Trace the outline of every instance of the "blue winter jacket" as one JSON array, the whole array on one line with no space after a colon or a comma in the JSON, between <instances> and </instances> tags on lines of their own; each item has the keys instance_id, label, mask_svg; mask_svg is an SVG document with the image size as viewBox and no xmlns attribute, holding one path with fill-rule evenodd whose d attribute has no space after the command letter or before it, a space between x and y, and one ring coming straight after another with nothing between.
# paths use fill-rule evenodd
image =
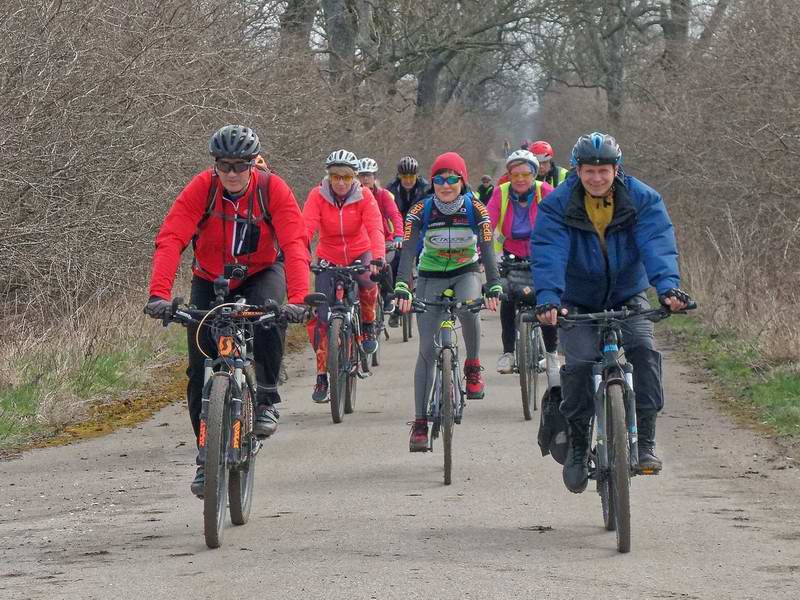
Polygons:
<instances>
[{"instance_id":1,"label":"blue winter jacket","mask_svg":"<svg viewBox=\"0 0 800 600\"><path fill-rule=\"evenodd\" d=\"M591 312L620 306L628 299L652 286L661 294L679 286L678 254L673 227L661 195L640 181L621 172L615 181L613 218L606 231L607 256L603 251L600 239L584 208L584 189L577 174L573 173L540 203L531 239L532 268L538 304L557 304L581 307Z\"/></svg>"}]
</instances>

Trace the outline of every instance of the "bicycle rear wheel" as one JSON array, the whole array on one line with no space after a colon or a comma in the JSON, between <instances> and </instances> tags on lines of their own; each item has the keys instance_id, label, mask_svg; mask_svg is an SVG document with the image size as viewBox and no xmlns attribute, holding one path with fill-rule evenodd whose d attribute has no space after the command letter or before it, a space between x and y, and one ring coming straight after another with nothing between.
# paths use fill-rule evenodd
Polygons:
<instances>
[{"instance_id":1,"label":"bicycle rear wheel","mask_svg":"<svg viewBox=\"0 0 800 600\"><path fill-rule=\"evenodd\" d=\"M345 409L345 399L349 376L348 355L347 349L349 336L343 329L343 322L341 318L335 318L329 323L328 340L328 351L327 364L329 380L330 407L333 423L341 423L344 417Z\"/></svg>"},{"instance_id":2,"label":"bicycle rear wheel","mask_svg":"<svg viewBox=\"0 0 800 600\"><path fill-rule=\"evenodd\" d=\"M242 452L247 452L246 458L241 465L230 471L228 485L229 507L232 524L237 525L242 525L248 522L251 509L254 483L256 457L253 453L253 445L258 443L252 434L254 419L255 408L249 386L244 385L242 401L242 427L241 434Z\"/></svg>"},{"instance_id":3,"label":"bicycle rear wheel","mask_svg":"<svg viewBox=\"0 0 800 600\"><path fill-rule=\"evenodd\" d=\"M353 336L348 336L349 354L349 360L350 370L348 374L344 403L344 410L345 414L352 414L356 405L358 374L359 356L361 352L359 345Z\"/></svg>"},{"instance_id":4,"label":"bicycle rear wheel","mask_svg":"<svg viewBox=\"0 0 800 600\"><path fill-rule=\"evenodd\" d=\"M229 404L230 382L227 375L215 375L210 390L208 415L206 425L206 450L204 496L204 534L206 543L209 548L218 548L222 541L225 521L228 483L228 473L227 454L230 438L230 408Z\"/></svg>"},{"instance_id":5,"label":"bicycle rear wheel","mask_svg":"<svg viewBox=\"0 0 800 600\"><path fill-rule=\"evenodd\" d=\"M376 305L376 313L374 325L374 330L377 346L376 350L371 357L371 366L379 366L380 362L381 337L384 329L383 295L379 295Z\"/></svg>"},{"instance_id":6,"label":"bicycle rear wheel","mask_svg":"<svg viewBox=\"0 0 800 600\"><path fill-rule=\"evenodd\" d=\"M517 343L516 347L517 355L517 369L519 373L520 386L524 419L527 421L532 419L531 400L531 380L532 376L531 361L531 352L532 348L531 341L531 323L523 321L521 317L521 313L518 312L516 321L517 331Z\"/></svg>"},{"instance_id":7,"label":"bicycle rear wheel","mask_svg":"<svg viewBox=\"0 0 800 600\"><path fill-rule=\"evenodd\" d=\"M625 415L624 392L622 385L618 383L612 383L606 388L607 400L606 405L607 417L610 487L616 533L618 552L625 553L630 552L631 538L630 507L630 467L628 438Z\"/></svg>"},{"instance_id":8,"label":"bicycle rear wheel","mask_svg":"<svg viewBox=\"0 0 800 600\"><path fill-rule=\"evenodd\" d=\"M453 376L453 354L451 349L443 348L441 358L441 424L442 442L444 453L444 485L450 485L452 476L452 441L454 430L454 417L455 391Z\"/></svg>"}]
</instances>

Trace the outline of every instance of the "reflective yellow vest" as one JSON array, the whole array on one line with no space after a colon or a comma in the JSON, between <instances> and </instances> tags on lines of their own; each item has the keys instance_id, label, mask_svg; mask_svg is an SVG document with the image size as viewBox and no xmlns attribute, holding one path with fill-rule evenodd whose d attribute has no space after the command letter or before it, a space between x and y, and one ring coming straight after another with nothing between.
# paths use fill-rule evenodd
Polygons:
<instances>
[{"instance_id":1,"label":"reflective yellow vest","mask_svg":"<svg viewBox=\"0 0 800 600\"><path fill-rule=\"evenodd\" d=\"M508 209L509 201L510 181L500 185L501 197L500 213L498 221L494 231L494 240L493 244L495 255L498 257L503 250L503 245L506 238L502 232L505 216ZM535 180L535 190L534 199L537 205L542 201L541 181Z\"/></svg>"}]
</instances>

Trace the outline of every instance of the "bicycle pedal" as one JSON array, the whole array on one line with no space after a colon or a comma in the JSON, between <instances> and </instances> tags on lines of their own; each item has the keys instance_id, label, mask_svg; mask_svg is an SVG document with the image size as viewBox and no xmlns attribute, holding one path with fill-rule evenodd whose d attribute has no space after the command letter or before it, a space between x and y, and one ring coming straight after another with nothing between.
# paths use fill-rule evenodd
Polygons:
<instances>
[{"instance_id":1,"label":"bicycle pedal","mask_svg":"<svg viewBox=\"0 0 800 600\"><path fill-rule=\"evenodd\" d=\"M640 468L636 469L636 474L643 475L659 475L660 473L660 469L651 469L653 468L647 469Z\"/></svg>"}]
</instances>

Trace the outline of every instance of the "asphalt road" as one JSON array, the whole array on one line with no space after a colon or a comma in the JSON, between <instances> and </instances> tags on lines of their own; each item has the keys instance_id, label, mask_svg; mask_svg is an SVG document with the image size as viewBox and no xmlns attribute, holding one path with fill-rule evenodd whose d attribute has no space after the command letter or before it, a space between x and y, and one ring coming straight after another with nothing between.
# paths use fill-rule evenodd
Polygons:
<instances>
[{"instance_id":1,"label":"asphalt road","mask_svg":"<svg viewBox=\"0 0 800 600\"><path fill-rule=\"evenodd\" d=\"M259 456L253 513L247 526L227 529L223 549L207 550L202 535L202 503L189 494L195 450L182 402L168 407L140 427L67 447L39 450L0 464L0 598L146 599L291 598L379 599L636 598L769 599L800 598L800 471L773 443L717 411L701 376L667 356L665 365L668 405L659 421L659 451L666 469L659 477L635 478L632 484L633 548L627 556L616 553L614 534L603 530L599 498L592 490L574 496L562 486L560 467L549 457L541 457L534 442L539 421L523 421L516 376L498 376L493 369L499 350L499 322L496 315L484 316L482 357L486 368L487 398L469 402L463 424L456 428L453 485L442 485L442 453L409 454L407 421L412 417L411 375L416 354L416 338L405 345L395 336L383 348L383 366L360 386L358 410L339 425L332 424L327 405L314 405L310 399L313 376L310 352L295 359L284 395L280 430Z\"/></svg>"}]
</instances>

